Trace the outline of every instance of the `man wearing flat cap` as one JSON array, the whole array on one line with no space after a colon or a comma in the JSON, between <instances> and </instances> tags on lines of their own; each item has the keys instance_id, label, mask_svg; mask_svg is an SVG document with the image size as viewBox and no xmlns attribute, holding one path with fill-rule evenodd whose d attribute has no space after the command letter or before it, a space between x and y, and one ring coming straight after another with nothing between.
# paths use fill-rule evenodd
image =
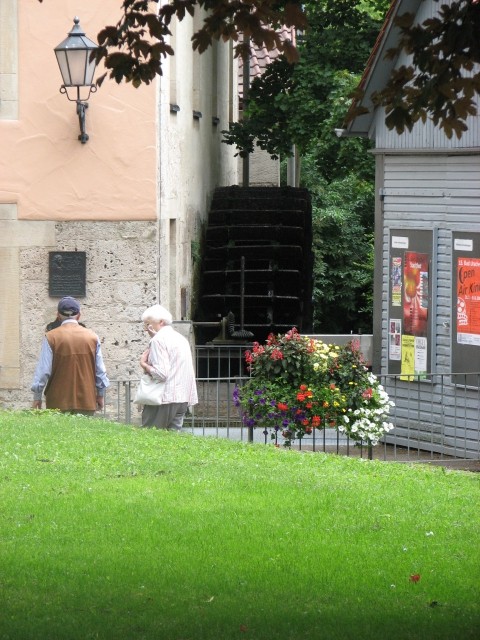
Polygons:
<instances>
[{"instance_id":1,"label":"man wearing flat cap","mask_svg":"<svg viewBox=\"0 0 480 640\"><path fill-rule=\"evenodd\" d=\"M42 395L45 394L47 409L58 409L65 412L80 413L87 415L93 415L96 409L103 409L105 392L109 382L103 360L99 338L95 333L79 324L80 304L74 297L63 297L58 304L58 318L61 324L47 333L44 338L31 389L34 393L33 408L42 409Z\"/></svg>"}]
</instances>

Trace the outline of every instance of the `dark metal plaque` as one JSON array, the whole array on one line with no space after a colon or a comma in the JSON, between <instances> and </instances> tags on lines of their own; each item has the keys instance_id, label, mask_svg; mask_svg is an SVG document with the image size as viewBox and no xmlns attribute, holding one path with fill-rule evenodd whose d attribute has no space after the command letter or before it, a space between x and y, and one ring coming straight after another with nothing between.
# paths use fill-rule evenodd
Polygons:
<instances>
[{"instance_id":1,"label":"dark metal plaque","mask_svg":"<svg viewBox=\"0 0 480 640\"><path fill-rule=\"evenodd\" d=\"M86 295L86 252L74 251L75 252L63 251L56 251L54 252L49 252L49 296L54 297L72 296L77 297Z\"/></svg>"}]
</instances>

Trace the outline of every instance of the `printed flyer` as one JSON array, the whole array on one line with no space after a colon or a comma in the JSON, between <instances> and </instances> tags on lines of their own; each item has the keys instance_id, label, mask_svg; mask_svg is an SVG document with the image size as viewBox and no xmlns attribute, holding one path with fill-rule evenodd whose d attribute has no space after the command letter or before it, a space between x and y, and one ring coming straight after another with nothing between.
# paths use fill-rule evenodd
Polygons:
<instances>
[{"instance_id":1,"label":"printed flyer","mask_svg":"<svg viewBox=\"0 0 480 640\"><path fill-rule=\"evenodd\" d=\"M425 377L427 369L427 338L423 337L415 337L414 350L414 367L416 376L421 377Z\"/></svg>"},{"instance_id":2,"label":"printed flyer","mask_svg":"<svg viewBox=\"0 0 480 640\"><path fill-rule=\"evenodd\" d=\"M414 336L406 335L402 335L401 362L401 374L400 379L410 381L414 380L415 368L415 348L414 343L415 339Z\"/></svg>"},{"instance_id":3,"label":"printed flyer","mask_svg":"<svg viewBox=\"0 0 480 640\"><path fill-rule=\"evenodd\" d=\"M476 258L459 257L457 261L457 343L462 344L480 346L480 259Z\"/></svg>"},{"instance_id":4,"label":"printed flyer","mask_svg":"<svg viewBox=\"0 0 480 640\"><path fill-rule=\"evenodd\" d=\"M417 379L426 377L427 367L427 338L403 335L401 342L402 346L401 351L401 380L412 381Z\"/></svg>"},{"instance_id":5,"label":"printed flyer","mask_svg":"<svg viewBox=\"0 0 480 640\"><path fill-rule=\"evenodd\" d=\"M397 307L401 307L402 291L402 257L392 257L391 274L391 284L392 288L391 295L391 305Z\"/></svg>"},{"instance_id":6,"label":"printed flyer","mask_svg":"<svg viewBox=\"0 0 480 640\"><path fill-rule=\"evenodd\" d=\"M389 324L389 360L401 361L401 319L390 319Z\"/></svg>"}]
</instances>

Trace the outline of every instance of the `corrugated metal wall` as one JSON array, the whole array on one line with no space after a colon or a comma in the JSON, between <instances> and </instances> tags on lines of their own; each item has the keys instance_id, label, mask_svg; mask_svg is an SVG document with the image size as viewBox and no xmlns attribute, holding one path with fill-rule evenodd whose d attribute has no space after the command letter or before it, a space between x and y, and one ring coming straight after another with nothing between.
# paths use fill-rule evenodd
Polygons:
<instances>
[{"instance_id":1,"label":"corrugated metal wall","mask_svg":"<svg viewBox=\"0 0 480 640\"><path fill-rule=\"evenodd\" d=\"M432 340L431 349L433 373L443 374L451 372L451 333L453 301L452 296L452 258L453 244L452 233L460 231L480 235L480 150L477 139L477 154L457 155L458 151L452 155L435 153L425 154L388 152L380 158L384 168L382 194L383 233L382 256L383 271L381 333L381 373L387 373L389 268L390 229L418 229L431 230L433 238L432 273ZM479 457L479 412L478 389L470 389L462 385L446 384L443 376L441 387L435 388L436 380L434 376L431 381L424 381L424 386L429 385L428 398L435 397L424 408L426 415L425 428L419 420L418 443L429 449L434 443L446 454L455 452L457 440L463 439L467 457ZM409 418L409 382L400 382L396 389L396 425L400 428ZM437 416L432 426L431 415ZM437 432L432 441L432 429ZM477 368L480 372L480 356ZM453 424L457 425L455 434Z\"/></svg>"},{"instance_id":2,"label":"corrugated metal wall","mask_svg":"<svg viewBox=\"0 0 480 640\"><path fill-rule=\"evenodd\" d=\"M415 124L411 132L406 131L400 135L394 130L388 130L384 118L378 118L375 124L376 149L420 150L427 149L434 149L438 150L447 149L471 149L479 146L480 136L480 118L471 116L467 120L467 125L468 129L459 140L454 134L451 139L447 138L442 129L436 128L430 120L424 124L420 122Z\"/></svg>"}]
</instances>

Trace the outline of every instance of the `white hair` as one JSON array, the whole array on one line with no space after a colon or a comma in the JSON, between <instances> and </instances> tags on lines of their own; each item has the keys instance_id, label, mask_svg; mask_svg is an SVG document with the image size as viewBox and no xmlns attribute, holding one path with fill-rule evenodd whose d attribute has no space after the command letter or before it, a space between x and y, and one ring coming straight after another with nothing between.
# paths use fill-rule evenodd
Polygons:
<instances>
[{"instance_id":1,"label":"white hair","mask_svg":"<svg viewBox=\"0 0 480 640\"><path fill-rule=\"evenodd\" d=\"M173 321L173 318L170 312L165 308L159 304L156 304L146 309L143 313L141 317L142 321L151 320L157 322L163 321L167 325L171 325Z\"/></svg>"}]
</instances>

